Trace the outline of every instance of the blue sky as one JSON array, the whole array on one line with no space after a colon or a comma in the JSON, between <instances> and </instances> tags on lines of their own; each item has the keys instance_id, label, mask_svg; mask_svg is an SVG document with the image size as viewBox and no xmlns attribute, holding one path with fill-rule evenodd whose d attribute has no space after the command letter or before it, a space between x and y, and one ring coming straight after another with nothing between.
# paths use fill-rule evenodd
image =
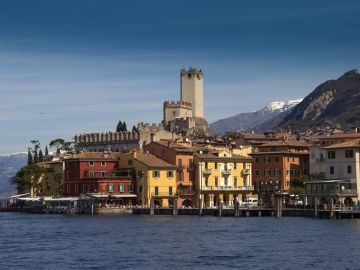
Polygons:
<instances>
[{"instance_id":1,"label":"blue sky","mask_svg":"<svg viewBox=\"0 0 360 270\"><path fill-rule=\"evenodd\" d=\"M193 66L203 69L205 76L205 113L210 122L242 112L254 111L272 101L300 98L305 96L324 80L338 77L349 69L358 68L360 61L360 1L266 1L172 1L64 0L60 1L50 0L38 1L2 0L0 7L0 153L26 151L31 139L39 139L44 146L52 139L60 137L70 139L78 133L114 130L119 119L127 121L128 127L139 122L160 122L162 117L162 101L179 99L179 72L181 68Z\"/></svg>"}]
</instances>

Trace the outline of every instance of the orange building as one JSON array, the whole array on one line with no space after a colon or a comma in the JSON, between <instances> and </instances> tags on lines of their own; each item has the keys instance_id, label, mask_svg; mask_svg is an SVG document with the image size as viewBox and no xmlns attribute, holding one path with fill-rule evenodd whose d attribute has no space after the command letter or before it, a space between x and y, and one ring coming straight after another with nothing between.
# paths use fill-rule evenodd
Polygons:
<instances>
[{"instance_id":1,"label":"orange building","mask_svg":"<svg viewBox=\"0 0 360 270\"><path fill-rule=\"evenodd\" d=\"M255 189L258 193L260 199L263 199L264 203L268 203L272 201L272 193L279 191L289 191L291 181L297 177L309 174L309 144L300 141L292 140L286 141L273 141L265 143L259 146L251 155L254 159L254 162L252 168L253 182Z\"/></svg>"}]
</instances>

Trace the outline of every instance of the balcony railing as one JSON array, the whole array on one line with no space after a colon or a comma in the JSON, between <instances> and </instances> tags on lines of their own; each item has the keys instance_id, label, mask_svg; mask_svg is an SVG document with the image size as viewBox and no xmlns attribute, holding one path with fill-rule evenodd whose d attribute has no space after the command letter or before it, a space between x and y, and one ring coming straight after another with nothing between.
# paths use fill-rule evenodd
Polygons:
<instances>
[{"instance_id":1,"label":"balcony railing","mask_svg":"<svg viewBox=\"0 0 360 270\"><path fill-rule=\"evenodd\" d=\"M252 186L243 186L239 187L229 186L222 186L214 187L216 186L212 186L208 187L202 187L202 190L205 191L253 191L254 189L254 187Z\"/></svg>"},{"instance_id":2,"label":"balcony railing","mask_svg":"<svg viewBox=\"0 0 360 270\"><path fill-rule=\"evenodd\" d=\"M346 189L340 190L332 189L330 190L306 190L306 195L320 195L337 196L342 195L357 196L357 190L355 189Z\"/></svg>"},{"instance_id":3,"label":"balcony railing","mask_svg":"<svg viewBox=\"0 0 360 270\"><path fill-rule=\"evenodd\" d=\"M204 169L203 172L204 175L210 175L212 173L212 169Z\"/></svg>"},{"instance_id":4,"label":"balcony railing","mask_svg":"<svg viewBox=\"0 0 360 270\"><path fill-rule=\"evenodd\" d=\"M176 170L182 172L186 167L182 165L178 165L176 169L178 169Z\"/></svg>"},{"instance_id":5,"label":"balcony railing","mask_svg":"<svg viewBox=\"0 0 360 270\"><path fill-rule=\"evenodd\" d=\"M242 174L245 175L250 175L250 169L243 169Z\"/></svg>"},{"instance_id":6,"label":"balcony railing","mask_svg":"<svg viewBox=\"0 0 360 270\"><path fill-rule=\"evenodd\" d=\"M163 192L159 192L155 193L157 192L153 192L152 191L151 196L157 197L155 196L164 197L171 196L175 196L178 194L176 193Z\"/></svg>"},{"instance_id":7,"label":"balcony railing","mask_svg":"<svg viewBox=\"0 0 360 270\"><path fill-rule=\"evenodd\" d=\"M222 172L223 175L231 175L231 169L223 169Z\"/></svg>"}]
</instances>

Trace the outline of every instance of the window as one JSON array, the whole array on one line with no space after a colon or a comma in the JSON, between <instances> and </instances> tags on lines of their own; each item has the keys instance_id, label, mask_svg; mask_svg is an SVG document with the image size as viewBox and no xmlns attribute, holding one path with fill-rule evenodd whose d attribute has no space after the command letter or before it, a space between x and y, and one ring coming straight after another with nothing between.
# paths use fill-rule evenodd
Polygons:
<instances>
[{"instance_id":1,"label":"window","mask_svg":"<svg viewBox=\"0 0 360 270\"><path fill-rule=\"evenodd\" d=\"M333 166L330 166L330 174L333 175L335 171Z\"/></svg>"},{"instance_id":2,"label":"window","mask_svg":"<svg viewBox=\"0 0 360 270\"><path fill-rule=\"evenodd\" d=\"M269 174L270 176L270 170L269 169L265 169L264 171L264 175L268 176Z\"/></svg>"},{"instance_id":3,"label":"window","mask_svg":"<svg viewBox=\"0 0 360 270\"><path fill-rule=\"evenodd\" d=\"M119 184L119 192L122 192L120 193L125 192L125 184Z\"/></svg>"},{"instance_id":4,"label":"window","mask_svg":"<svg viewBox=\"0 0 360 270\"><path fill-rule=\"evenodd\" d=\"M95 166L95 162L93 161L89 161L88 164L90 166Z\"/></svg>"},{"instance_id":5,"label":"window","mask_svg":"<svg viewBox=\"0 0 360 270\"><path fill-rule=\"evenodd\" d=\"M101 172L101 177L106 177L107 173L104 171Z\"/></svg>"},{"instance_id":6,"label":"window","mask_svg":"<svg viewBox=\"0 0 360 270\"><path fill-rule=\"evenodd\" d=\"M102 161L101 164L102 167L105 167L106 166L106 162Z\"/></svg>"},{"instance_id":7,"label":"window","mask_svg":"<svg viewBox=\"0 0 360 270\"><path fill-rule=\"evenodd\" d=\"M348 174L351 174L352 172L352 166L347 166L347 170Z\"/></svg>"},{"instance_id":8,"label":"window","mask_svg":"<svg viewBox=\"0 0 360 270\"><path fill-rule=\"evenodd\" d=\"M286 170L286 175L290 175L290 170Z\"/></svg>"},{"instance_id":9,"label":"window","mask_svg":"<svg viewBox=\"0 0 360 270\"><path fill-rule=\"evenodd\" d=\"M277 176L281 174L280 171L280 169L275 169L275 175L277 175Z\"/></svg>"},{"instance_id":10,"label":"window","mask_svg":"<svg viewBox=\"0 0 360 270\"><path fill-rule=\"evenodd\" d=\"M234 162L234 170L238 169L237 168L237 164L238 163Z\"/></svg>"},{"instance_id":11,"label":"window","mask_svg":"<svg viewBox=\"0 0 360 270\"><path fill-rule=\"evenodd\" d=\"M114 192L114 185L112 184L108 184L108 191L109 193Z\"/></svg>"},{"instance_id":12,"label":"window","mask_svg":"<svg viewBox=\"0 0 360 270\"><path fill-rule=\"evenodd\" d=\"M130 192L134 192L135 188L134 184L132 184L130 183L128 187L129 191ZM141 186L140 185L140 187L141 187ZM140 190L140 192L141 192L141 191Z\"/></svg>"},{"instance_id":13,"label":"window","mask_svg":"<svg viewBox=\"0 0 360 270\"><path fill-rule=\"evenodd\" d=\"M234 177L234 187L237 187L237 177Z\"/></svg>"},{"instance_id":14,"label":"window","mask_svg":"<svg viewBox=\"0 0 360 270\"><path fill-rule=\"evenodd\" d=\"M67 193L70 193L70 185L68 184L67 183L66 188Z\"/></svg>"},{"instance_id":15,"label":"window","mask_svg":"<svg viewBox=\"0 0 360 270\"><path fill-rule=\"evenodd\" d=\"M95 176L95 172L94 171L90 171L89 173L88 171L88 175L90 178L94 178Z\"/></svg>"},{"instance_id":16,"label":"window","mask_svg":"<svg viewBox=\"0 0 360 270\"><path fill-rule=\"evenodd\" d=\"M173 194L171 185L169 188L169 195L172 195Z\"/></svg>"},{"instance_id":17,"label":"window","mask_svg":"<svg viewBox=\"0 0 360 270\"><path fill-rule=\"evenodd\" d=\"M167 171L167 178L173 178L173 175L174 177L173 171Z\"/></svg>"},{"instance_id":18,"label":"window","mask_svg":"<svg viewBox=\"0 0 360 270\"><path fill-rule=\"evenodd\" d=\"M256 169L255 172L256 175L260 175L260 170Z\"/></svg>"},{"instance_id":19,"label":"window","mask_svg":"<svg viewBox=\"0 0 360 270\"><path fill-rule=\"evenodd\" d=\"M176 114L176 111L173 111L173 116L177 115Z\"/></svg>"},{"instance_id":20,"label":"window","mask_svg":"<svg viewBox=\"0 0 360 270\"><path fill-rule=\"evenodd\" d=\"M259 157L255 158L255 162L258 163L259 163L259 158L257 158Z\"/></svg>"},{"instance_id":21,"label":"window","mask_svg":"<svg viewBox=\"0 0 360 270\"><path fill-rule=\"evenodd\" d=\"M75 167L78 167L78 162L75 161L74 164Z\"/></svg>"},{"instance_id":22,"label":"window","mask_svg":"<svg viewBox=\"0 0 360 270\"><path fill-rule=\"evenodd\" d=\"M275 162L279 162L279 157L275 157Z\"/></svg>"},{"instance_id":23,"label":"window","mask_svg":"<svg viewBox=\"0 0 360 270\"><path fill-rule=\"evenodd\" d=\"M208 177L206 177L205 180L205 185L207 188L208 184Z\"/></svg>"},{"instance_id":24,"label":"window","mask_svg":"<svg viewBox=\"0 0 360 270\"><path fill-rule=\"evenodd\" d=\"M267 157L265 157L265 163L270 163L271 161L271 157L269 156Z\"/></svg>"},{"instance_id":25,"label":"window","mask_svg":"<svg viewBox=\"0 0 360 270\"><path fill-rule=\"evenodd\" d=\"M335 159L335 151L328 151L328 159Z\"/></svg>"},{"instance_id":26,"label":"window","mask_svg":"<svg viewBox=\"0 0 360 270\"><path fill-rule=\"evenodd\" d=\"M307 163L308 162L308 158L304 157L303 160L304 163Z\"/></svg>"},{"instance_id":27,"label":"window","mask_svg":"<svg viewBox=\"0 0 360 270\"><path fill-rule=\"evenodd\" d=\"M139 192L142 193L142 186L139 186Z\"/></svg>"},{"instance_id":28,"label":"window","mask_svg":"<svg viewBox=\"0 0 360 270\"><path fill-rule=\"evenodd\" d=\"M69 179L70 179L70 172L68 170L66 173L66 178Z\"/></svg>"},{"instance_id":29,"label":"window","mask_svg":"<svg viewBox=\"0 0 360 270\"><path fill-rule=\"evenodd\" d=\"M345 150L345 157L348 158L353 158L353 150L352 149L350 150Z\"/></svg>"},{"instance_id":30,"label":"window","mask_svg":"<svg viewBox=\"0 0 360 270\"><path fill-rule=\"evenodd\" d=\"M205 169L208 169L208 162L205 162Z\"/></svg>"},{"instance_id":31,"label":"window","mask_svg":"<svg viewBox=\"0 0 360 270\"><path fill-rule=\"evenodd\" d=\"M218 187L218 177L215 177L215 187Z\"/></svg>"},{"instance_id":32,"label":"window","mask_svg":"<svg viewBox=\"0 0 360 270\"><path fill-rule=\"evenodd\" d=\"M159 187L155 186L155 195L159 195L158 188Z\"/></svg>"},{"instance_id":33,"label":"window","mask_svg":"<svg viewBox=\"0 0 360 270\"><path fill-rule=\"evenodd\" d=\"M130 159L128 161L128 166L132 166L133 165L133 161L134 160Z\"/></svg>"},{"instance_id":34,"label":"window","mask_svg":"<svg viewBox=\"0 0 360 270\"><path fill-rule=\"evenodd\" d=\"M215 162L215 170L219 169L218 168L218 164L219 163Z\"/></svg>"},{"instance_id":35,"label":"window","mask_svg":"<svg viewBox=\"0 0 360 270\"><path fill-rule=\"evenodd\" d=\"M293 169L290 170L290 175L293 176L295 175L295 170Z\"/></svg>"},{"instance_id":36,"label":"window","mask_svg":"<svg viewBox=\"0 0 360 270\"><path fill-rule=\"evenodd\" d=\"M153 172L153 178L159 178L160 176L160 171L156 170L154 171Z\"/></svg>"},{"instance_id":37,"label":"window","mask_svg":"<svg viewBox=\"0 0 360 270\"><path fill-rule=\"evenodd\" d=\"M78 184L75 184L75 193L78 193Z\"/></svg>"},{"instance_id":38,"label":"window","mask_svg":"<svg viewBox=\"0 0 360 270\"><path fill-rule=\"evenodd\" d=\"M224 163L224 169L227 170L228 170L228 164L226 163Z\"/></svg>"}]
</instances>

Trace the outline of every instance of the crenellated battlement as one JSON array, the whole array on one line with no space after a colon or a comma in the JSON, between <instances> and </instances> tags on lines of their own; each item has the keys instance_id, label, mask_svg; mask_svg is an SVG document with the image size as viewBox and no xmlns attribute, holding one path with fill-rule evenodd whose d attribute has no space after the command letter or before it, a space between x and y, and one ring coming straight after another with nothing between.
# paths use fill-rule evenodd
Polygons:
<instances>
[{"instance_id":1,"label":"crenellated battlement","mask_svg":"<svg viewBox=\"0 0 360 270\"><path fill-rule=\"evenodd\" d=\"M201 78L203 77L203 73L201 69L193 68L189 68L188 70L184 69L181 69L181 76L187 76L192 77L197 76Z\"/></svg>"},{"instance_id":2,"label":"crenellated battlement","mask_svg":"<svg viewBox=\"0 0 360 270\"><path fill-rule=\"evenodd\" d=\"M140 133L145 132L156 132L164 130L164 128L162 124L160 122L159 124L153 123L147 123L141 122L139 123L138 123L137 127Z\"/></svg>"},{"instance_id":3,"label":"crenellated battlement","mask_svg":"<svg viewBox=\"0 0 360 270\"><path fill-rule=\"evenodd\" d=\"M136 141L140 140L140 134L138 133L126 132L113 132L109 131L109 132L94 133L75 135L74 140L75 140L75 144L88 143L102 143L117 142L132 141Z\"/></svg>"},{"instance_id":4,"label":"crenellated battlement","mask_svg":"<svg viewBox=\"0 0 360 270\"><path fill-rule=\"evenodd\" d=\"M192 108L192 104L190 102L182 101L164 101L164 108L180 108L189 109L191 110Z\"/></svg>"}]
</instances>

